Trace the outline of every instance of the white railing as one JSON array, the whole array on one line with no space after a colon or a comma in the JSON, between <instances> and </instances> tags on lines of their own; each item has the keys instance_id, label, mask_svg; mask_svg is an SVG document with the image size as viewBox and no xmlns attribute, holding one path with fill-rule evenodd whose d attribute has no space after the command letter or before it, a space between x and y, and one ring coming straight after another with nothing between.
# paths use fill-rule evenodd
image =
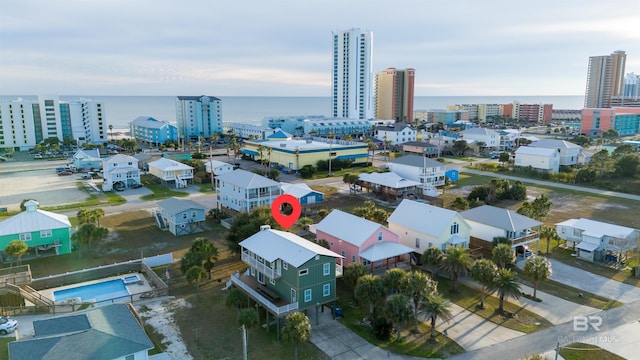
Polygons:
<instances>
[{"instance_id":1,"label":"white railing","mask_svg":"<svg viewBox=\"0 0 640 360\"><path fill-rule=\"evenodd\" d=\"M240 280L240 276L237 272L236 274L232 274L230 279L233 284L239 287L248 294L270 310L277 316L283 315L287 313L298 309L298 303L292 303L279 307L275 305L258 292L242 281Z\"/></svg>"},{"instance_id":2,"label":"white railing","mask_svg":"<svg viewBox=\"0 0 640 360\"><path fill-rule=\"evenodd\" d=\"M242 251L242 260L253 268L261 272L266 276L271 279L277 279L281 277L281 273L279 269L275 270L258 261L249 254Z\"/></svg>"}]
</instances>

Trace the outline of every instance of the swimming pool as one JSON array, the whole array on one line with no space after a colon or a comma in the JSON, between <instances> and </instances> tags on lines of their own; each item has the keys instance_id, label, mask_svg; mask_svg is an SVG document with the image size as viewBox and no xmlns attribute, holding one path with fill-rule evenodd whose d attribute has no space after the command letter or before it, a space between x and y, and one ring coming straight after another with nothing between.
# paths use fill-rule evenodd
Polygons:
<instances>
[{"instance_id":1,"label":"swimming pool","mask_svg":"<svg viewBox=\"0 0 640 360\"><path fill-rule=\"evenodd\" d=\"M124 298L129 298L129 293L122 279L114 279L107 281L91 284L55 291L53 293L53 298L54 302L60 302L69 299L73 299L80 298L81 302L88 302L89 300L98 302L115 299Z\"/></svg>"}]
</instances>

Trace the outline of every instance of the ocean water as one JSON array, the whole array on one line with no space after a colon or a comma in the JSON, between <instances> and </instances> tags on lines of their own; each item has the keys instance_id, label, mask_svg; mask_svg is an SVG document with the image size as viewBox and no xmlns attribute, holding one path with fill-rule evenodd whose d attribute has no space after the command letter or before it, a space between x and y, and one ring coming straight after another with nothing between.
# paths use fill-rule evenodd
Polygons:
<instances>
[{"instance_id":1,"label":"ocean water","mask_svg":"<svg viewBox=\"0 0 640 360\"><path fill-rule=\"evenodd\" d=\"M331 109L331 97L260 97L218 96L222 101L222 117L224 122L237 122L255 124L260 124L263 118L269 116L318 115L329 116ZM66 101L87 98L103 102L108 125L113 125L114 129L128 129L131 121L140 116L148 116L165 121L176 122L175 107L175 96L92 96L88 95L76 96L60 95L60 100ZM414 110L443 109L448 105L463 104L504 104L518 101L524 104L553 104L553 109L583 109L584 96L575 96L417 96L414 100ZM14 100L20 97L26 100L35 100L38 96L0 96L0 100Z\"/></svg>"}]
</instances>

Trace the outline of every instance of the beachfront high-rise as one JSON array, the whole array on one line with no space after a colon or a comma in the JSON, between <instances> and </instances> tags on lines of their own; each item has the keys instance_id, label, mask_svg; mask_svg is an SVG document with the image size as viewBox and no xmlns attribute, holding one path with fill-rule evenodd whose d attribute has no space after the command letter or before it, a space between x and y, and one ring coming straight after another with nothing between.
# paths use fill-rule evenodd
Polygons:
<instances>
[{"instance_id":1,"label":"beachfront high-rise","mask_svg":"<svg viewBox=\"0 0 640 360\"><path fill-rule=\"evenodd\" d=\"M373 32L354 28L349 30L332 32L333 46L332 98L332 105L331 116L335 118L368 119L373 119L372 78L373 78L372 65Z\"/></svg>"},{"instance_id":2,"label":"beachfront high-rise","mask_svg":"<svg viewBox=\"0 0 640 360\"><path fill-rule=\"evenodd\" d=\"M618 97L623 94L624 76L626 57L625 51L619 50L610 55L598 56L593 56L589 58L586 89L585 96L585 108L607 108L611 107L611 101L612 97Z\"/></svg>"},{"instance_id":3,"label":"beachfront high-rise","mask_svg":"<svg viewBox=\"0 0 640 360\"><path fill-rule=\"evenodd\" d=\"M37 101L27 101L21 98L14 100L0 101L0 148L12 148L16 150L27 150L49 138L56 138L63 143L73 139L80 145L87 143L98 145L107 142L107 128L104 105L100 102L95 102L90 99L81 99L69 101L60 101L58 95L40 95Z\"/></svg>"},{"instance_id":4,"label":"beachfront high-rise","mask_svg":"<svg viewBox=\"0 0 640 360\"><path fill-rule=\"evenodd\" d=\"M176 99L176 118L179 137L184 141L196 141L200 138L210 138L213 133L217 133L222 134L223 129L222 124L222 118L221 101L219 98L201 95L203 96L178 96Z\"/></svg>"},{"instance_id":5,"label":"beachfront high-rise","mask_svg":"<svg viewBox=\"0 0 640 360\"><path fill-rule=\"evenodd\" d=\"M414 91L415 75L415 69L411 68L403 69L389 68L384 71L376 73L375 96L375 119L391 119L408 123L413 122Z\"/></svg>"}]
</instances>

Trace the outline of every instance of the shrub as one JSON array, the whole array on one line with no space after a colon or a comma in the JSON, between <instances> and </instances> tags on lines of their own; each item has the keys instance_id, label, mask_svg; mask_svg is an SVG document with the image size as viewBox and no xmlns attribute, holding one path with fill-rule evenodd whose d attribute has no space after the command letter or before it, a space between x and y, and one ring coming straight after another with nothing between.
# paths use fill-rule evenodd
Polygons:
<instances>
[{"instance_id":1,"label":"shrub","mask_svg":"<svg viewBox=\"0 0 640 360\"><path fill-rule=\"evenodd\" d=\"M302 178L309 179L307 178L312 178L315 173L317 173L318 170L314 167L311 165L305 165L305 166L301 168L299 172Z\"/></svg>"},{"instance_id":2,"label":"shrub","mask_svg":"<svg viewBox=\"0 0 640 360\"><path fill-rule=\"evenodd\" d=\"M377 339L382 340L388 340L391 336L391 332L393 328L392 323L388 321L385 317L378 317L373 320L372 325L374 335Z\"/></svg>"}]
</instances>

